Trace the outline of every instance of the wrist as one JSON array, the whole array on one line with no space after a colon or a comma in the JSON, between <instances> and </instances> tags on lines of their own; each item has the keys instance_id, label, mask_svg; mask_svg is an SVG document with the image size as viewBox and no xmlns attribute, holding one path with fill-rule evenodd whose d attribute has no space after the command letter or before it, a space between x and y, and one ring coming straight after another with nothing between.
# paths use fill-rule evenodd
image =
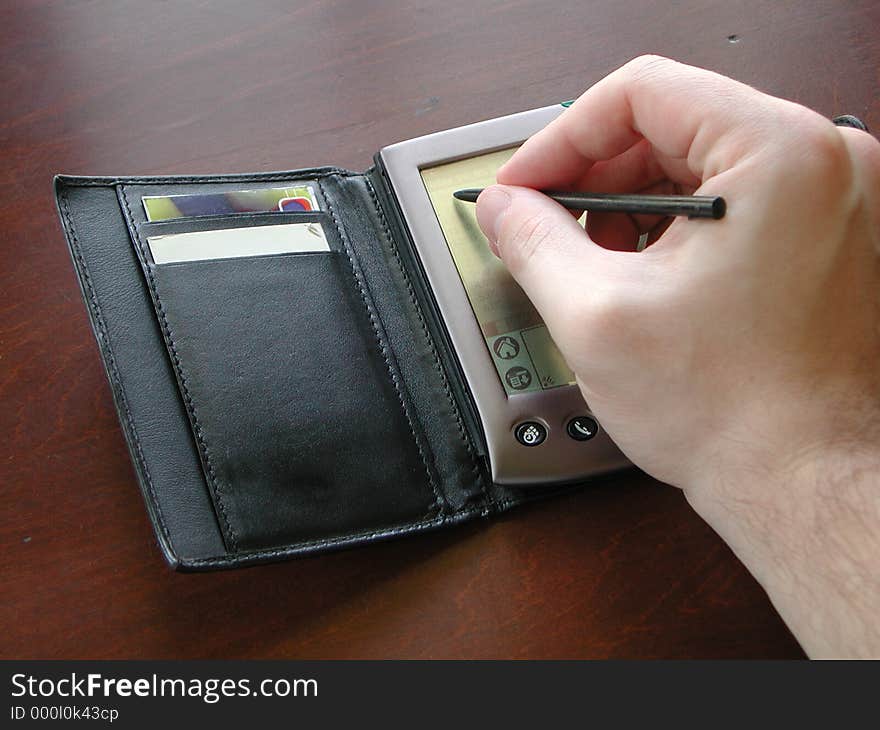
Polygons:
<instances>
[{"instance_id":1,"label":"wrist","mask_svg":"<svg viewBox=\"0 0 880 730\"><path fill-rule=\"evenodd\" d=\"M801 453L769 468L754 463L710 478L684 492L696 511L719 533L767 591L772 602L809 654L817 656L880 656L880 516L880 440L866 440L828 443L825 448Z\"/></svg>"}]
</instances>

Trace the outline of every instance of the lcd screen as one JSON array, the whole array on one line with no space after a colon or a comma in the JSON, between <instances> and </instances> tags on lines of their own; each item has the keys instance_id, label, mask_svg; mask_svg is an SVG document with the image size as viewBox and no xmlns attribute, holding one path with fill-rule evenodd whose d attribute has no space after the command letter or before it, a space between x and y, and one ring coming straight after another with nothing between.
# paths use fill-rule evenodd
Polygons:
<instances>
[{"instance_id":1,"label":"lcd screen","mask_svg":"<svg viewBox=\"0 0 880 730\"><path fill-rule=\"evenodd\" d=\"M507 394L512 395L573 384L574 377L534 307L501 262L493 255L476 221L474 204L453 199L453 192L460 189L484 187L494 183L497 169L514 153L515 147L420 170L421 176L492 359Z\"/></svg>"}]
</instances>

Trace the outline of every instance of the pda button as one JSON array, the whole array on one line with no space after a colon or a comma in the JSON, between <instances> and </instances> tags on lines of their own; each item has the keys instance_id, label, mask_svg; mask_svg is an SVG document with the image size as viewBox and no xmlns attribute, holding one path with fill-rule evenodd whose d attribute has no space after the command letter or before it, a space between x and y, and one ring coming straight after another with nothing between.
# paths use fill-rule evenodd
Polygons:
<instances>
[{"instance_id":1,"label":"pda button","mask_svg":"<svg viewBox=\"0 0 880 730\"><path fill-rule=\"evenodd\" d=\"M537 446L544 442L547 436L547 430L542 424L532 421L526 421L518 425L514 432L515 437L520 444L529 447Z\"/></svg>"},{"instance_id":2,"label":"pda button","mask_svg":"<svg viewBox=\"0 0 880 730\"><path fill-rule=\"evenodd\" d=\"M573 439L577 441L586 441L591 439L598 433L599 427L596 420L588 416L576 416L569 421L566 428L568 435Z\"/></svg>"}]
</instances>

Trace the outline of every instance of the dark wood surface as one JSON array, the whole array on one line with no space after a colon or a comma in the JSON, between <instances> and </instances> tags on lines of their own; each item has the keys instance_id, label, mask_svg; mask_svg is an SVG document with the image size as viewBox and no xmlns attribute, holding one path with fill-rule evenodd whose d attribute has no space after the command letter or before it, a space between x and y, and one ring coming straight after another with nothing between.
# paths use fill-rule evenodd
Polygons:
<instances>
[{"instance_id":1,"label":"dark wood surface","mask_svg":"<svg viewBox=\"0 0 880 730\"><path fill-rule=\"evenodd\" d=\"M169 571L155 548L51 199L52 173L127 174L252 171L329 164L365 169L380 146L409 137L571 98L612 69L642 52L657 52L724 72L771 92L801 101L828 115L850 111L880 129L880 5L874 0L661 3L650 0L522 2L229 1L204 3L103 0L61 2L19 1L0 9L0 136L2 193L0 283L0 475L1 657L800 657L800 650L759 587L713 532L692 513L680 493L633 470L578 494L517 510L502 519L352 551L228 573L180 576Z\"/></svg>"}]
</instances>

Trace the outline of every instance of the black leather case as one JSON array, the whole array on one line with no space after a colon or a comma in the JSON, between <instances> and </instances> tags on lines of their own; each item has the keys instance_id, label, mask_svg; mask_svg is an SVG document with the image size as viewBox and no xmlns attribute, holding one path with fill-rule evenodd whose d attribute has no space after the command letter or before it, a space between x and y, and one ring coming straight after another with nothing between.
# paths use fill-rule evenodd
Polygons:
<instances>
[{"instance_id":1,"label":"black leather case","mask_svg":"<svg viewBox=\"0 0 880 730\"><path fill-rule=\"evenodd\" d=\"M177 569L206 570L263 562L431 529L502 510L548 491L504 488L490 481L471 400L393 201L379 172L354 173L332 167L263 174L189 177L55 178L60 216L144 498L165 558ZM332 251L153 265L146 244L146 235L312 219L322 222ZM321 196L322 212L239 214L147 223L140 197L239 189L310 180Z\"/></svg>"}]
</instances>

